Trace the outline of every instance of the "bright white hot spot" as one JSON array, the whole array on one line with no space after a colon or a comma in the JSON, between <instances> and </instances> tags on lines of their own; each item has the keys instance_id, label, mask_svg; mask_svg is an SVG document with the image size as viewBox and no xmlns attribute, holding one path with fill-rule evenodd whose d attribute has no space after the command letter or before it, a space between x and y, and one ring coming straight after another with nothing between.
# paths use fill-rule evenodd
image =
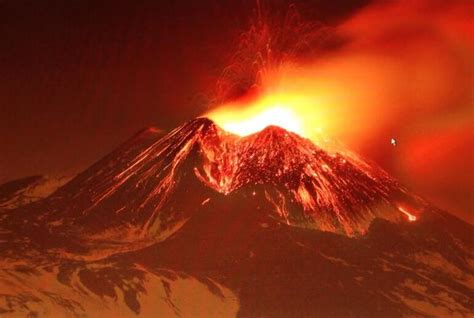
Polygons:
<instances>
[{"instance_id":1,"label":"bright white hot spot","mask_svg":"<svg viewBox=\"0 0 474 318\"><path fill-rule=\"evenodd\" d=\"M239 116L235 116L235 118L227 118L227 120L221 122L221 127L225 130L240 136L246 136L260 131L269 126L278 126L292 132L303 135L302 123L298 117L290 108L278 105L261 110L262 111L246 118L239 118Z\"/></svg>"}]
</instances>

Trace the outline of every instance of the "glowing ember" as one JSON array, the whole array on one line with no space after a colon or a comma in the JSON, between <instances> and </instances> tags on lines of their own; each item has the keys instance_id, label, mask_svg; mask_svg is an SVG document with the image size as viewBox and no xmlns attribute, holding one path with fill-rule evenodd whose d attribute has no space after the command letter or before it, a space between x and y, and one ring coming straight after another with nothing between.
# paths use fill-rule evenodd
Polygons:
<instances>
[{"instance_id":1,"label":"glowing ember","mask_svg":"<svg viewBox=\"0 0 474 318\"><path fill-rule=\"evenodd\" d=\"M417 219L417 217L409 212L404 208L399 206L398 208L400 211L401 212L406 215L409 221L412 222L416 221Z\"/></svg>"}]
</instances>

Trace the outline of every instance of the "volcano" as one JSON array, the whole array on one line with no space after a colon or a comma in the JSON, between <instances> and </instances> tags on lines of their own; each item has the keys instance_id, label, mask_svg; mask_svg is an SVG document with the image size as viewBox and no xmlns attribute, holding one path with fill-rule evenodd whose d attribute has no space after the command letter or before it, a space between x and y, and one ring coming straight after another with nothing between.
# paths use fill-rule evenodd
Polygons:
<instances>
[{"instance_id":1,"label":"volcano","mask_svg":"<svg viewBox=\"0 0 474 318\"><path fill-rule=\"evenodd\" d=\"M164 135L155 129L144 130L47 197L17 208L0 210L0 249L3 265L0 274L0 315L35 316L161 316L320 317L468 317L474 310L474 243L472 226L432 206L406 189L381 169L344 149L316 143L276 126L270 126L252 135L241 137L228 133L206 118L197 118Z\"/></svg>"}]
</instances>

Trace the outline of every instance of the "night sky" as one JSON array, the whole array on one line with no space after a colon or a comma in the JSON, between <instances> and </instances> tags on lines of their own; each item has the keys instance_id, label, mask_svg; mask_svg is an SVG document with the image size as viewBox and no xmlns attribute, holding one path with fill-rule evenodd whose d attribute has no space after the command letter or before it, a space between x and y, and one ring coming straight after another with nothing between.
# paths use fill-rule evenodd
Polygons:
<instances>
[{"instance_id":1,"label":"night sky","mask_svg":"<svg viewBox=\"0 0 474 318\"><path fill-rule=\"evenodd\" d=\"M140 129L151 125L167 131L207 111L217 80L238 42L239 35L248 28L255 6L255 1L138 1L42 1L0 0L0 183L26 176L39 174L70 175L79 172L109 152ZM444 196L440 202L466 219L472 218L474 175L470 163L474 164L472 148L473 115L468 111L468 129L461 131L462 140L446 150L452 156L460 155L461 159L438 158L431 171L422 170L423 174L445 173L441 179L431 178L434 183L449 179L449 183L433 189L410 177L389 159L392 149L386 140L391 134L387 131L367 146L355 149L413 187L430 198ZM285 10L291 2L296 4L304 17L332 26L336 26L373 4L368 1L271 1L275 10ZM472 69L467 69L462 85L472 91ZM451 131L439 137L451 145L453 139ZM461 95L459 104L466 108L466 97ZM461 63L455 67L465 71L467 66ZM383 48L388 43L384 40L378 44ZM457 165L452 174L448 168ZM419 29L416 34L428 31ZM463 6L468 2L457 1Z\"/></svg>"}]
</instances>

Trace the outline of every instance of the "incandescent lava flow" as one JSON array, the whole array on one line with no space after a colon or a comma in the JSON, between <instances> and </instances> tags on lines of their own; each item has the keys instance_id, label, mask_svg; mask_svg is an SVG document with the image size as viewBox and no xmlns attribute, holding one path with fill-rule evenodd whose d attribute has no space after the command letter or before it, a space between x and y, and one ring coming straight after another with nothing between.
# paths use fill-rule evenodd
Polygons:
<instances>
[{"instance_id":1,"label":"incandescent lava flow","mask_svg":"<svg viewBox=\"0 0 474 318\"><path fill-rule=\"evenodd\" d=\"M418 212L409 212L402 208L399 204L415 204L417 200L379 168L372 167L352 154L340 151L330 153L315 145L311 141L277 126L268 126L259 132L243 137L239 137L225 132L208 120L202 118L197 122L205 127L199 141L203 162L200 167L195 168L196 174L205 184L222 193L226 194L247 186L264 185L263 189L266 199L275 204L276 217L287 224L295 225L351 235L364 233L372 220L377 216L394 221L400 220L402 215L411 221L416 219Z\"/></svg>"},{"instance_id":2,"label":"incandescent lava flow","mask_svg":"<svg viewBox=\"0 0 474 318\"><path fill-rule=\"evenodd\" d=\"M172 235L212 197L234 194L249 194L259 200L266 213L281 224L331 232L352 236L363 235L376 217L395 222L413 221L419 218L425 204L420 199L412 195L382 170L363 161L353 154L343 150L331 151L323 150L311 141L277 126L269 126L258 132L242 137L226 132L208 118L197 118L178 127L162 138L157 138L152 131L145 131L133 138L118 149L88 169L52 195L38 204L43 206L35 222L47 226L49 232L87 233L88 240L110 240L116 242L133 242L134 246L148 245L163 240ZM21 213L16 213L9 222L22 222Z\"/></svg>"}]
</instances>

